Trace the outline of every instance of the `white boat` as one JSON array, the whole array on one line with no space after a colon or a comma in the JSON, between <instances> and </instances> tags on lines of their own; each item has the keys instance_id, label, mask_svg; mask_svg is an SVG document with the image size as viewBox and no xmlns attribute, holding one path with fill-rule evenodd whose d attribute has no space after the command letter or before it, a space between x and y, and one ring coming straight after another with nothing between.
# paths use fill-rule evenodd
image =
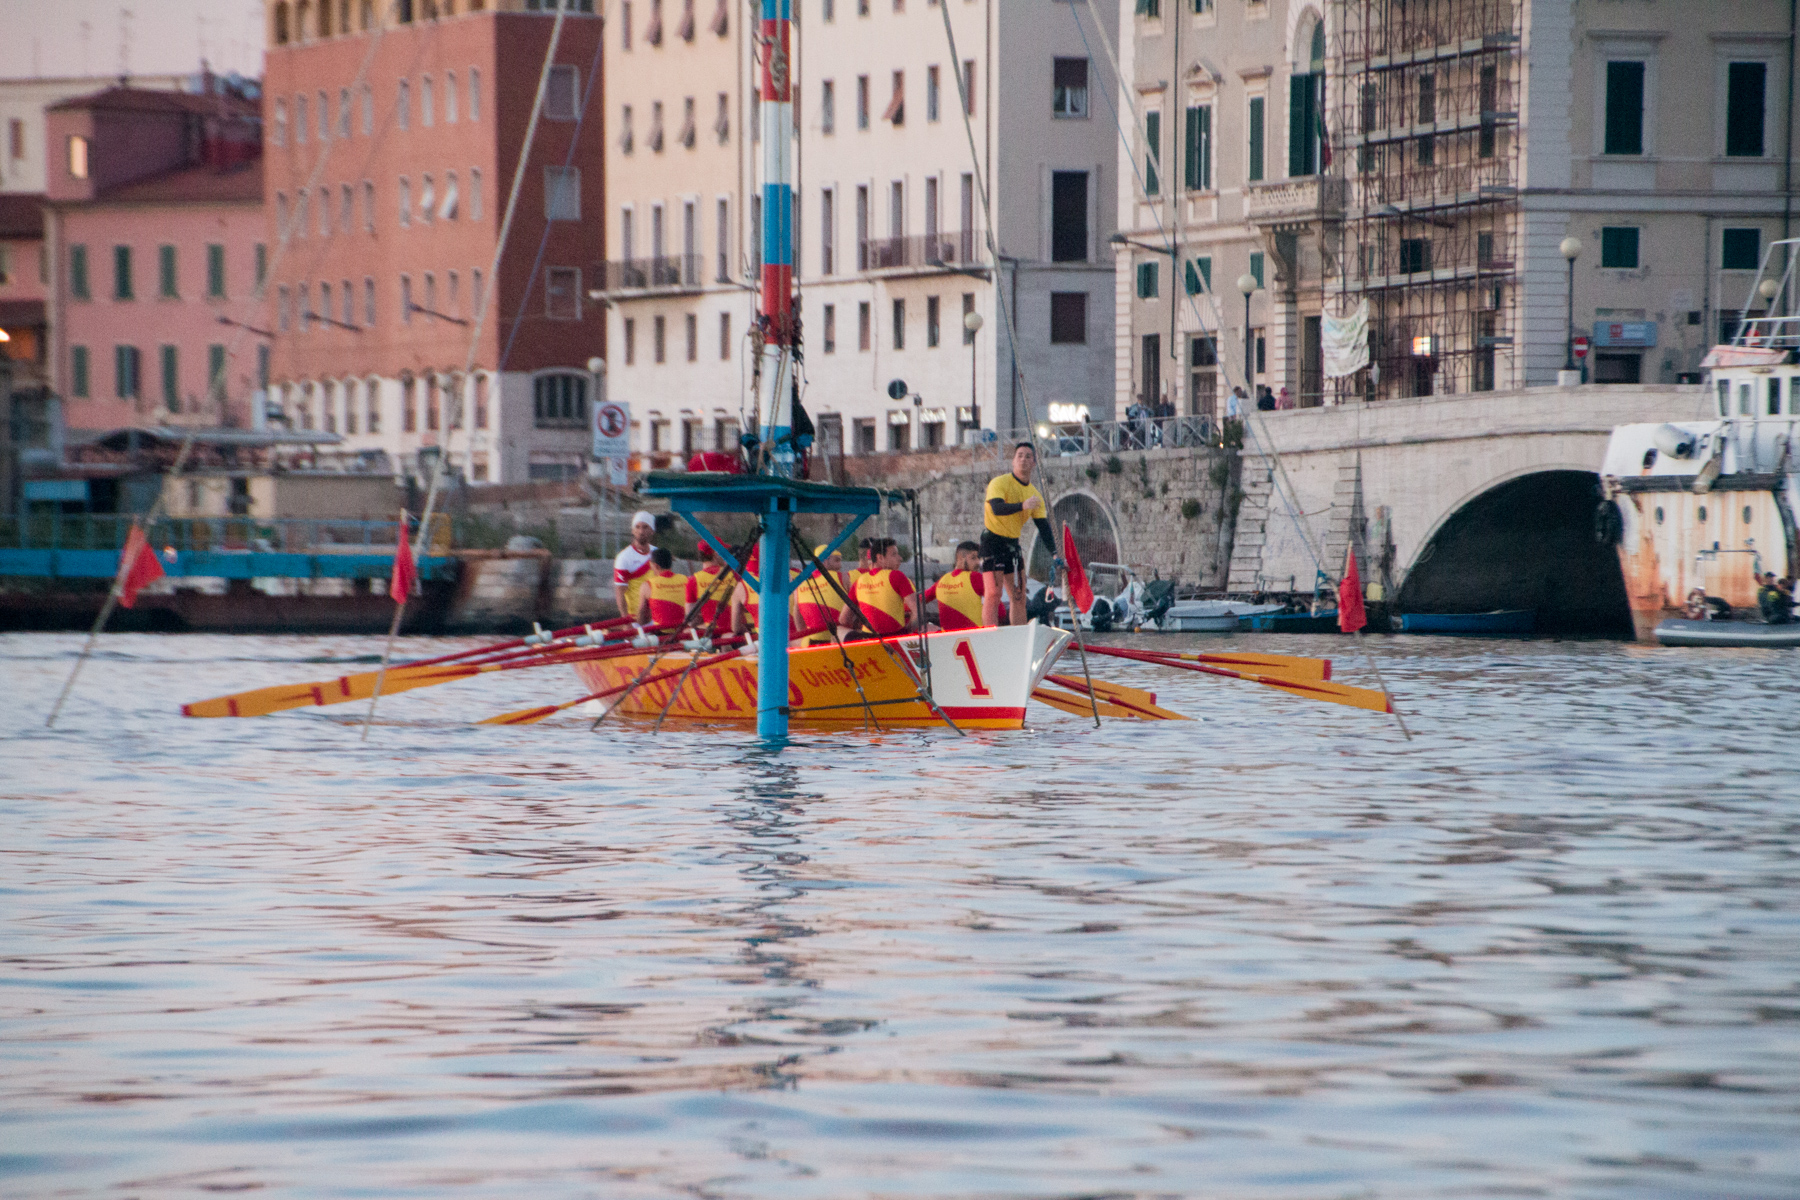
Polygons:
<instances>
[{"instance_id":1,"label":"white boat","mask_svg":"<svg viewBox=\"0 0 1800 1200\"><path fill-rule=\"evenodd\" d=\"M1236 632L1240 627L1240 618L1283 611L1286 606L1281 603L1253 603L1235 600L1178 601L1164 614L1160 627L1163 631L1178 632Z\"/></svg>"},{"instance_id":2,"label":"white boat","mask_svg":"<svg viewBox=\"0 0 1800 1200\"><path fill-rule=\"evenodd\" d=\"M1602 469L1603 498L1596 516L1596 535L1617 545L1635 629L1640 640L1660 639L1659 626L1681 618L1688 599L1696 590L1740 619L1714 622L1685 620L1671 630L1675 645L1771 644L1770 640L1723 641L1760 622L1757 581L1766 571L1788 579L1800 573L1795 514L1800 513L1800 445L1800 281L1794 269L1800 238L1771 244L1750 296L1767 298L1767 312L1744 310L1733 342L1713 347L1704 360L1708 416L1690 421L1619 426L1612 431ZM1711 635L1688 627L1714 624L1740 628Z\"/></svg>"}]
</instances>

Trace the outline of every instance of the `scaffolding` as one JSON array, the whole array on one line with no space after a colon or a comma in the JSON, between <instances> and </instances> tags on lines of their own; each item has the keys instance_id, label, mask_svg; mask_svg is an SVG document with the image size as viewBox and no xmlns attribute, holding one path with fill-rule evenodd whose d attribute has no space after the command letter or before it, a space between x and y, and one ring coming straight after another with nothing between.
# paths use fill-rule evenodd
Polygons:
<instances>
[{"instance_id":1,"label":"scaffolding","mask_svg":"<svg viewBox=\"0 0 1800 1200\"><path fill-rule=\"evenodd\" d=\"M1326 291L1342 312L1367 299L1371 364L1355 375L1331 381L1338 403L1517 387L1523 363L1517 347L1521 241L1519 100L1522 93L1521 0L1334 0L1328 57L1336 79L1327 126L1347 185L1342 244Z\"/></svg>"}]
</instances>

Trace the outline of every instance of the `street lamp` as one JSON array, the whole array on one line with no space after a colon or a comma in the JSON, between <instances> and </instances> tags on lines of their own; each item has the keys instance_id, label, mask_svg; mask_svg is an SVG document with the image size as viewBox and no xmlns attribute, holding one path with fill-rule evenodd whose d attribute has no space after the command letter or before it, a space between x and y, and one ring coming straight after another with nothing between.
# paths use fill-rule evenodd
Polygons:
<instances>
[{"instance_id":1,"label":"street lamp","mask_svg":"<svg viewBox=\"0 0 1800 1200\"><path fill-rule=\"evenodd\" d=\"M1258 283L1254 275L1247 272L1238 277L1236 284L1244 296L1245 310L1245 377L1246 399L1249 404L1254 405L1254 375L1255 371L1253 339L1251 325L1251 297L1258 287Z\"/></svg>"},{"instance_id":2,"label":"street lamp","mask_svg":"<svg viewBox=\"0 0 1800 1200\"><path fill-rule=\"evenodd\" d=\"M1574 337L1573 314L1573 280L1575 261L1583 247L1579 237L1569 236L1562 240L1558 248L1568 262L1568 283L1566 337L1566 353L1565 370L1572 372L1577 369L1574 357L1573 341Z\"/></svg>"}]
</instances>

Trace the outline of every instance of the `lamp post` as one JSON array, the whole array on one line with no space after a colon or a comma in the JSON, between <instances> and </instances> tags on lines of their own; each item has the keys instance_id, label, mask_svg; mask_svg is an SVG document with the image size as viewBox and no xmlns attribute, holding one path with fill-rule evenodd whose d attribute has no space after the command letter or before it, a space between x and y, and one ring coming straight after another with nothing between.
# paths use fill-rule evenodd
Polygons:
<instances>
[{"instance_id":1,"label":"lamp post","mask_svg":"<svg viewBox=\"0 0 1800 1200\"><path fill-rule=\"evenodd\" d=\"M977 389L978 382L977 335L984 323L982 316L977 312L972 310L963 317L963 324L971 350L971 399L970 412L972 425L978 430L981 426Z\"/></svg>"},{"instance_id":2,"label":"lamp post","mask_svg":"<svg viewBox=\"0 0 1800 1200\"><path fill-rule=\"evenodd\" d=\"M1565 370L1571 372L1577 371L1573 347L1574 330L1573 323L1573 280L1575 261L1583 248L1580 239L1572 235L1562 240L1558 248L1568 262L1568 283L1566 333L1565 337L1566 349Z\"/></svg>"},{"instance_id":3,"label":"lamp post","mask_svg":"<svg viewBox=\"0 0 1800 1200\"><path fill-rule=\"evenodd\" d=\"M1258 287L1255 276L1247 272L1238 277L1236 284L1244 296L1245 310L1245 386L1247 403L1253 407L1255 402L1254 385L1255 364L1254 359L1254 344L1251 325L1251 297Z\"/></svg>"}]
</instances>

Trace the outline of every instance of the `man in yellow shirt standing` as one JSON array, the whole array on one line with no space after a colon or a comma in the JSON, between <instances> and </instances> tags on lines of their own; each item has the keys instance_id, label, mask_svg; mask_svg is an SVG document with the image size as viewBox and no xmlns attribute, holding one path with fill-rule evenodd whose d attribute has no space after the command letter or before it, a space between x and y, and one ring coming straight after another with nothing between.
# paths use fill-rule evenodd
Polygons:
<instances>
[{"instance_id":1,"label":"man in yellow shirt standing","mask_svg":"<svg viewBox=\"0 0 1800 1200\"><path fill-rule=\"evenodd\" d=\"M1046 517L1047 509L1041 493L1030 483L1037 461L1034 447L1027 441L1015 445L1010 472L994 477L987 486L984 507L984 528L980 543L980 568L985 574L985 586L982 602L982 625L997 626L1003 586L1010 604L1010 625L1023 625L1026 621L1024 562L1020 536L1027 520L1033 521L1047 548L1055 555L1055 535Z\"/></svg>"}]
</instances>

